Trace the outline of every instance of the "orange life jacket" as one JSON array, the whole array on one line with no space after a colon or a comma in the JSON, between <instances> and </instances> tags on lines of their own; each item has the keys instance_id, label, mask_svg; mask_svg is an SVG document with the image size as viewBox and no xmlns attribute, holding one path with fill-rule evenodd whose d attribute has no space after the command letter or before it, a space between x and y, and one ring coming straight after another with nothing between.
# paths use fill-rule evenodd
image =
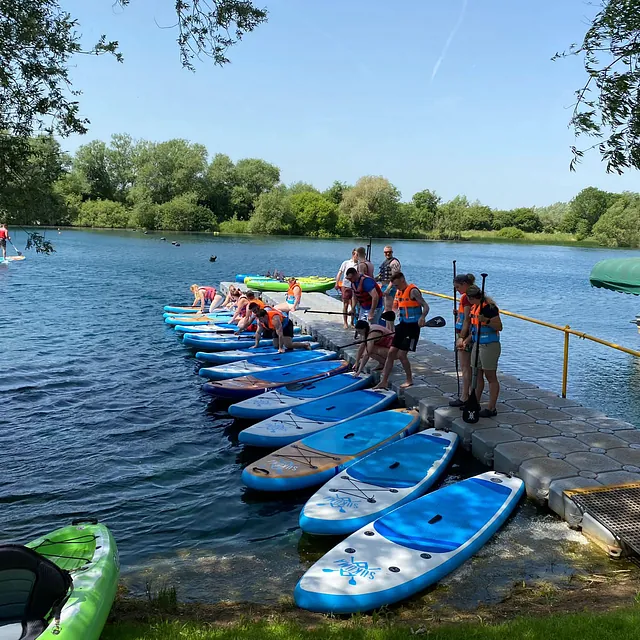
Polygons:
<instances>
[{"instance_id":1,"label":"orange life jacket","mask_svg":"<svg viewBox=\"0 0 640 640\"><path fill-rule=\"evenodd\" d=\"M399 311L399 321L407 323L417 323L422 314L422 308L419 302L411 298L411 293L413 290L419 288L414 284L408 284L406 288L402 291L398 290L395 297L396 304Z\"/></svg>"},{"instance_id":2,"label":"orange life jacket","mask_svg":"<svg viewBox=\"0 0 640 640\"><path fill-rule=\"evenodd\" d=\"M276 317L279 317L283 328L289 321L285 314L278 310L274 309L267 310L267 314L266 318L260 318L260 324L266 329L276 330L272 320Z\"/></svg>"}]
</instances>

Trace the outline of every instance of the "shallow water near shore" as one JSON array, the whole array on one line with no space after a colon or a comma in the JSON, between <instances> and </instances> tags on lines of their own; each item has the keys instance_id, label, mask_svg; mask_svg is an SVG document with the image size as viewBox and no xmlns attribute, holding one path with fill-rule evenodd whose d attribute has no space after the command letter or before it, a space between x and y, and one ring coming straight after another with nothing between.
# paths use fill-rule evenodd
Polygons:
<instances>
[{"instance_id":1,"label":"shallow water near shore","mask_svg":"<svg viewBox=\"0 0 640 640\"><path fill-rule=\"evenodd\" d=\"M135 595L144 593L146 583L176 585L181 600L276 602L289 595L304 569L336 540L318 541L300 534L298 512L312 491L283 496L262 496L247 492L239 481L242 467L262 454L237 445L238 425L202 393L194 359L161 318L163 304L188 302L188 286L194 282L210 284L232 279L236 272L263 272L267 269L333 276L342 260L349 256L353 241L164 234L182 244L180 248L160 240L161 233L66 231L50 234L58 252L50 257L33 256L0 270L0 395L2 399L0 450L0 541L25 541L80 516L92 515L105 521L114 531L121 554L123 581ZM410 280L429 290L450 293L452 259L458 260L458 271L488 272L487 289L501 307L589 333L637 349L640 336L630 321L640 309L640 299L591 288L587 280L592 265L603 258L631 256L634 252L555 246L397 241L393 246ZM498 536L472 561L445 580L445 600L470 604L498 600L512 582L531 579L562 580L579 568L583 539L551 515L526 503ZM640 424L640 368L633 357L572 337L568 395L613 417ZM501 365L504 370L557 392L561 381L562 334L506 317ZM445 483L480 472L482 467L460 454ZM448 329L424 333L431 340L450 347L453 335ZM451 318L451 303L433 298L431 313ZM380 262L383 242L374 242L374 263ZM17 247L25 245L23 232L12 235Z\"/></svg>"}]
</instances>

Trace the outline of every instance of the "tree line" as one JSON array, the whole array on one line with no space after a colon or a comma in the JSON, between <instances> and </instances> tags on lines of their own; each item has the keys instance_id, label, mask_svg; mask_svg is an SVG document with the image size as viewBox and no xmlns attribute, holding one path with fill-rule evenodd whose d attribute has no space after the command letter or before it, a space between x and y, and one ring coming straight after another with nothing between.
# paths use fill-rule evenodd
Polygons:
<instances>
[{"instance_id":1,"label":"tree line","mask_svg":"<svg viewBox=\"0 0 640 640\"><path fill-rule=\"evenodd\" d=\"M208 231L324 237L377 237L392 236L459 240L465 231L494 232L506 239L522 239L526 233L573 233L578 240L591 238L607 246L640 246L640 195L631 193L613 194L591 187L582 190L572 201L543 207L524 207L508 210L495 209L461 195L444 203L434 191L426 189L414 194L409 202L401 201L401 192L383 176L364 176L353 185L338 181L322 192L304 181L288 185L282 184L278 167L262 159L248 158L233 162L228 155L217 154L210 160L206 147L179 138L163 142L135 141L129 134L116 134L108 144L97 139L78 148L73 157L63 152L58 141L48 134L29 139L29 152L11 178L0 186L0 206L10 224L143 229L147 230Z\"/></svg>"}]
</instances>

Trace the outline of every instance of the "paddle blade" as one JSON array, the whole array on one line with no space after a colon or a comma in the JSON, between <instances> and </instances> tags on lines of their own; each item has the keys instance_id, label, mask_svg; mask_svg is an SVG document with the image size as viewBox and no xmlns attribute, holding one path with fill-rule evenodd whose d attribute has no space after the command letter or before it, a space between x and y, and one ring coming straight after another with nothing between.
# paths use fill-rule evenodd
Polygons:
<instances>
[{"instance_id":1,"label":"paddle blade","mask_svg":"<svg viewBox=\"0 0 640 640\"><path fill-rule=\"evenodd\" d=\"M446 326L446 321L444 317L440 316L435 316L437 317L432 318L425 323L425 326L431 328L438 328Z\"/></svg>"},{"instance_id":2,"label":"paddle blade","mask_svg":"<svg viewBox=\"0 0 640 640\"><path fill-rule=\"evenodd\" d=\"M472 389L470 393L469 397L465 404L463 408L463 413L462 418L465 423L475 424L479 421L479 417L480 405L476 396L475 389Z\"/></svg>"}]
</instances>

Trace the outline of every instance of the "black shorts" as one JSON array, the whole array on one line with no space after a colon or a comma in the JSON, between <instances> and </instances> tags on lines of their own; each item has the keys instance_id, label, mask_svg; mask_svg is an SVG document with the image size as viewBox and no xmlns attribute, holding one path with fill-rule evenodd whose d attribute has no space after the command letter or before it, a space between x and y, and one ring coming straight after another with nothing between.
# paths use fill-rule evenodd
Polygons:
<instances>
[{"instance_id":1,"label":"black shorts","mask_svg":"<svg viewBox=\"0 0 640 640\"><path fill-rule=\"evenodd\" d=\"M417 322L415 323L409 323L401 322L395 326L395 332L392 346L402 351L415 351L416 349L420 334L420 328Z\"/></svg>"},{"instance_id":2,"label":"black shorts","mask_svg":"<svg viewBox=\"0 0 640 640\"><path fill-rule=\"evenodd\" d=\"M293 338L294 334L294 328L293 324L290 320L283 328L283 336L286 337Z\"/></svg>"}]
</instances>

